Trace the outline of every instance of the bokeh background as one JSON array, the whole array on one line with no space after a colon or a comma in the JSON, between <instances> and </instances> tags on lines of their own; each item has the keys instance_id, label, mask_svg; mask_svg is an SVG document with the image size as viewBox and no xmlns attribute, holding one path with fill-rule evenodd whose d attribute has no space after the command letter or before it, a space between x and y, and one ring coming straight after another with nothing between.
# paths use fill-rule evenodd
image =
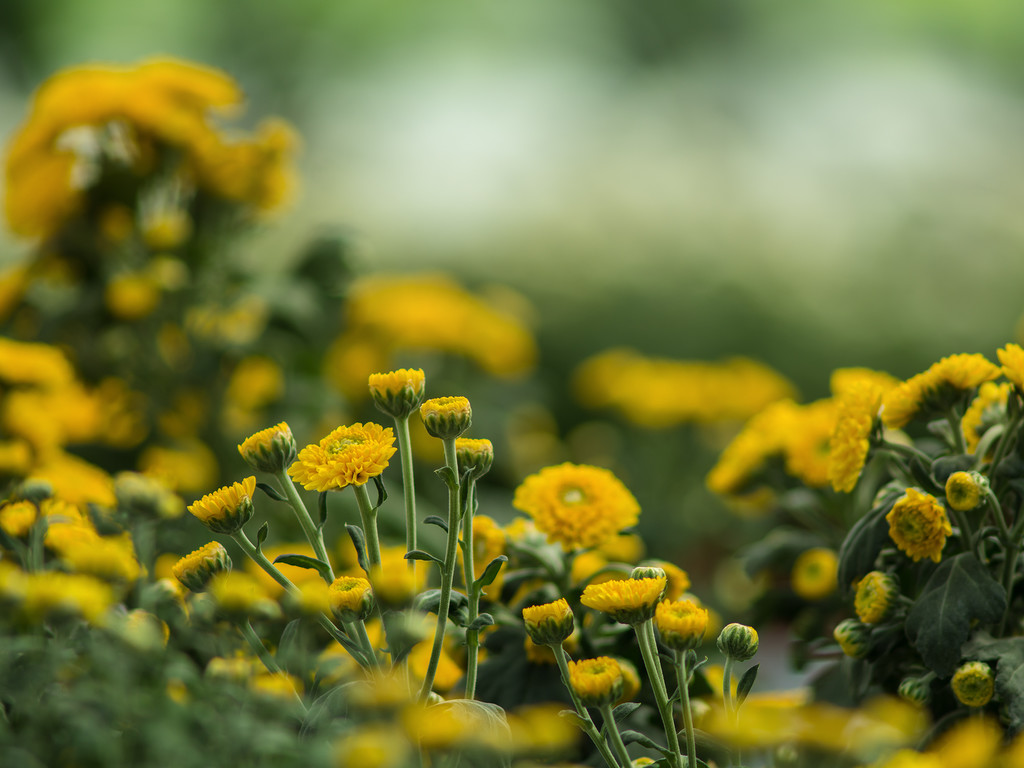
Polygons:
<instances>
[{"instance_id":1,"label":"bokeh background","mask_svg":"<svg viewBox=\"0 0 1024 768\"><path fill-rule=\"evenodd\" d=\"M160 53L191 59L228 71L248 92L248 120L275 113L294 124L302 138L300 197L247 242L255 261L272 271L317 232L346 237L357 273L447 271L526 315L538 339L541 365L519 400L534 398L556 443L549 457L610 454L644 505L641 529L655 555L676 556L696 542L718 541L728 550L736 527L701 482L727 435L695 438L687 428L655 432L599 422L572 399L568 382L579 361L602 349L626 345L652 355L711 361L742 354L768 363L795 383L805 401L826 395L832 368L863 364L906 378L947 353L993 351L1012 338L1024 304L1024 221L1019 212L1024 176L1023 6L988 0L814 0L649 0L379 1L207 2L196 0L5 0L0 11L0 136L9 137L24 117L31 92L53 71L88 61L131 62ZM29 246L1 233L0 258L15 261Z\"/></svg>"}]
</instances>

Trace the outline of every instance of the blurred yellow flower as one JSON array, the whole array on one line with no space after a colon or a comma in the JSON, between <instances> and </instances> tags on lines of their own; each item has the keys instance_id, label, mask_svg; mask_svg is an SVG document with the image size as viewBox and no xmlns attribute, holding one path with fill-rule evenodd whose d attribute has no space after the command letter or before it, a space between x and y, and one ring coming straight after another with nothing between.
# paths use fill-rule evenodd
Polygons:
<instances>
[{"instance_id":1,"label":"blurred yellow flower","mask_svg":"<svg viewBox=\"0 0 1024 768\"><path fill-rule=\"evenodd\" d=\"M933 399L941 396L950 390L957 392L970 390L999 376L1002 371L980 354L958 354L943 358L924 372L914 376L890 390L883 397L882 421L889 427L898 428L905 426L920 410L933 407Z\"/></svg>"},{"instance_id":2,"label":"blurred yellow flower","mask_svg":"<svg viewBox=\"0 0 1024 768\"><path fill-rule=\"evenodd\" d=\"M569 662L569 682L572 688L585 706L604 706L613 704L620 697L624 684L624 680L621 668L615 659L607 656Z\"/></svg>"},{"instance_id":3,"label":"blurred yellow flower","mask_svg":"<svg viewBox=\"0 0 1024 768\"><path fill-rule=\"evenodd\" d=\"M961 420L961 427L969 454L975 452L982 436L990 427L1002 421L1006 413L1006 405L1012 386L1008 383L984 382L981 386L977 395L966 410Z\"/></svg>"},{"instance_id":4,"label":"blurred yellow flower","mask_svg":"<svg viewBox=\"0 0 1024 768\"><path fill-rule=\"evenodd\" d=\"M857 584L854 603L856 612L861 622L865 624L876 624L882 621L889 613L894 606L894 602L899 594L898 585L892 577L882 571L872 571L864 576Z\"/></svg>"},{"instance_id":5,"label":"blurred yellow flower","mask_svg":"<svg viewBox=\"0 0 1024 768\"><path fill-rule=\"evenodd\" d=\"M828 474L831 485L838 492L851 492L855 486L866 461L869 449L869 437L879 414L883 395L887 392L886 384L880 383L875 376L867 375L855 380L848 376L838 385L843 393L837 396L837 415L835 428L830 438Z\"/></svg>"},{"instance_id":6,"label":"blurred yellow flower","mask_svg":"<svg viewBox=\"0 0 1024 768\"><path fill-rule=\"evenodd\" d=\"M806 550L797 557L791 573L791 584L794 592L802 598L811 601L820 600L834 593L837 588L838 559L834 550L820 547Z\"/></svg>"}]
</instances>

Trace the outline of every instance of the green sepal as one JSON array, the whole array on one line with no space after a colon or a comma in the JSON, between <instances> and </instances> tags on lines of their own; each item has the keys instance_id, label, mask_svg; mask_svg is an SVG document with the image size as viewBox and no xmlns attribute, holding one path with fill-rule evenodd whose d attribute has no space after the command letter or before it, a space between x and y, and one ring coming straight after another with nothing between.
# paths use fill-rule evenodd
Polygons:
<instances>
[{"instance_id":1,"label":"green sepal","mask_svg":"<svg viewBox=\"0 0 1024 768\"><path fill-rule=\"evenodd\" d=\"M646 735L634 730L627 730L621 732L623 744L638 743L647 748L656 750L667 757L672 756L672 751L663 746L659 745Z\"/></svg>"},{"instance_id":2,"label":"green sepal","mask_svg":"<svg viewBox=\"0 0 1024 768\"><path fill-rule=\"evenodd\" d=\"M477 590L490 585L496 578L503 564L508 561L508 557L504 555L500 555L492 560L485 569L481 576L473 582L473 588Z\"/></svg>"},{"instance_id":3,"label":"green sepal","mask_svg":"<svg viewBox=\"0 0 1024 768\"><path fill-rule=\"evenodd\" d=\"M359 566L365 573L369 574L369 565L366 550L365 536L363 531L360 527L350 524L346 524L345 527L353 544L357 554L357 561Z\"/></svg>"},{"instance_id":4,"label":"green sepal","mask_svg":"<svg viewBox=\"0 0 1024 768\"><path fill-rule=\"evenodd\" d=\"M299 554L285 554L275 558L274 563L279 563L304 568L316 570L326 582L330 583L331 579L331 570L329 565L316 558Z\"/></svg>"},{"instance_id":5,"label":"green sepal","mask_svg":"<svg viewBox=\"0 0 1024 768\"><path fill-rule=\"evenodd\" d=\"M328 491L321 491L318 496L317 502L319 515L319 528L323 528L327 520L328 512L328 502L327 504L328 495Z\"/></svg>"},{"instance_id":6,"label":"green sepal","mask_svg":"<svg viewBox=\"0 0 1024 768\"><path fill-rule=\"evenodd\" d=\"M908 639L920 654L926 666L940 677L950 677L961 659L961 646L967 640L972 622L991 623L1000 620L1006 604L1006 591L988 572L972 552L965 552L942 561L928 580L907 616L905 628Z\"/></svg>"},{"instance_id":7,"label":"green sepal","mask_svg":"<svg viewBox=\"0 0 1024 768\"><path fill-rule=\"evenodd\" d=\"M479 631L488 626L495 624L495 620L492 614L488 613L482 613L475 619L466 628L467 631Z\"/></svg>"},{"instance_id":8,"label":"green sepal","mask_svg":"<svg viewBox=\"0 0 1024 768\"><path fill-rule=\"evenodd\" d=\"M284 497L278 491L268 484L264 482L256 482L256 487L272 499L276 501L285 502L288 500Z\"/></svg>"},{"instance_id":9,"label":"green sepal","mask_svg":"<svg viewBox=\"0 0 1024 768\"><path fill-rule=\"evenodd\" d=\"M742 704L749 694L756 680L759 664L755 664L744 672L738 684L736 702L737 700L737 707Z\"/></svg>"},{"instance_id":10,"label":"green sepal","mask_svg":"<svg viewBox=\"0 0 1024 768\"><path fill-rule=\"evenodd\" d=\"M268 535L269 531L269 522L264 522L264 523L257 532L255 547L257 552L261 552L261 547Z\"/></svg>"},{"instance_id":11,"label":"green sepal","mask_svg":"<svg viewBox=\"0 0 1024 768\"><path fill-rule=\"evenodd\" d=\"M641 702L626 702L614 708L612 712L615 722L620 722L629 716L641 706Z\"/></svg>"},{"instance_id":12,"label":"green sepal","mask_svg":"<svg viewBox=\"0 0 1024 768\"><path fill-rule=\"evenodd\" d=\"M372 478L376 487L378 496L375 510L380 508L387 499L388 495L381 476L377 475Z\"/></svg>"},{"instance_id":13,"label":"green sepal","mask_svg":"<svg viewBox=\"0 0 1024 768\"><path fill-rule=\"evenodd\" d=\"M450 467L445 466L435 470L435 473L446 485L450 492L455 492L459 487L457 475L455 473Z\"/></svg>"},{"instance_id":14,"label":"green sepal","mask_svg":"<svg viewBox=\"0 0 1024 768\"><path fill-rule=\"evenodd\" d=\"M557 714L561 717L567 720L584 732L588 730L586 722L576 711L568 709L563 709Z\"/></svg>"},{"instance_id":15,"label":"green sepal","mask_svg":"<svg viewBox=\"0 0 1024 768\"><path fill-rule=\"evenodd\" d=\"M404 555L404 559L409 560L432 561L443 567L444 561L436 556L423 550L416 549L408 552Z\"/></svg>"},{"instance_id":16,"label":"green sepal","mask_svg":"<svg viewBox=\"0 0 1024 768\"><path fill-rule=\"evenodd\" d=\"M447 534L448 528L448 524L445 519L437 515L431 515L426 517L423 521L424 524L436 526L443 529Z\"/></svg>"}]
</instances>

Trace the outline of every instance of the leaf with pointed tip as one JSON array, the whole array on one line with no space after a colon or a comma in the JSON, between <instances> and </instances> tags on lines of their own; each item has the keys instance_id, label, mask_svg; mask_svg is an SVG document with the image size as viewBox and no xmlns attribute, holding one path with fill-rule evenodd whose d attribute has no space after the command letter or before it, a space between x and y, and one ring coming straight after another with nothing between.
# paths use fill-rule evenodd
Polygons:
<instances>
[{"instance_id":1,"label":"leaf with pointed tip","mask_svg":"<svg viewBox=\"0 0 1024 768\"><path fill-rule=\"evenodd\" d=\"M369 574L369 565L366 552L366 546L364 533L360 527L346 523L345 527L351 539L357 554L357 561L359 566L365 573Z\"/></svg>"},{"instance_id":2,"label":"leaf with pointed tip","mask_svg":"<svg viewBox=\"0 0 1024 768\"><path fill-rule=\"evenodd\" d=\"M474 588L478 590L490 585L494 581L498 574L503 563L508 562L508 557L504 555L500 555L492 560L488 565L481 576L473 584Z\"/></svg>"},{"instance_id":3,"label":"leaf with pointed tip","mask_svg":"<svg viewBox=\"0 0 1024 768\"><path fill-rule=\"evenodd\" d=\"M495 624L495 618L489 613L482 613L466 627L467 631L479 631L485 627Z\"/></svg>"},{"instance_id":4,"label":"leaf with pointed tip","mask_svg":"<svg viewBox=\"0 0 1024 768\"><path fill-rule=\"evenodd\" d=\"M642 704L638 702L626 702L616 707L612 712L615 722L620 722L638 709Z\"/></svg>"},{"instance_id":5,"label":"leaf with pointed tip","mask_svg":"<svg viewBox=\"0 0 1024 768\"><path fill-rule=\"evenodd\" d=\"M321 491L318 496L319 528L323 528L326 522L328 515L328 491Z\"/></svg>"},{"instance_id":6,"label":"leaf with pointed tip","mask_svg":"<svg viewBox=\"0 0 1024 768\"><path fill-rule=\"evenodd\" d=\"M448 530L448 524L442 517L435 515L430 515L425 518L423 522L428 525L434 525L443 529L446 533Z\"/></svg>"},{"instance_id":7,"label":"leaf with pointed tip","mask_svg":"<svg viewBox=\"0 0 1024 768\"><path fill-rule=\"evenodd\" d=\"M468 597L457 590L451 590L448 612L448 617L454 621L460 626L465 626L468 609ZM440 599L440 589L430 589L419 595L414 604L417 609L426 613L439 613Z\"/></svg>"},{"instance_id":8,"label":"leaf with pointed tip","mask_svg":"<svg viewBox=\"0 0 1024 768\"><path fill-rule=\"evenodd\" d=\"M304 568L315 570L320 574L323 579L329 583L331 582L331 570L329 565L316 558L299 554L285 554L277 557L273 562Z\"/></svg>"},{"instance_id":9,"label":"leaf with pointed tip","mask_svg":"<svg viewBox=\"0 0 1024 768\"><path fill-rule=\"evenodd\" d=\"M623 744L638 743L647 748L656 750L669 757L672 753L666 747L659 745L647 736L634 730L626 730L621 733Z\"/></svg>"},{"instance_id":10,"label":"leaf with pointed tip","mask_svg":"<svg viewBox=\"0 0 1024 768\"><path fill-rule=\"evenodd\" d=\"M435 470L435 473L446 485L450 492L458 490L459 486L458 479L456 475L449 466L445 466Z\"/></svg>"},{"instance_id":11,"label":"leaf with pointed tip","mask_svg":"<svg viewBox=\"0 0 1024 768\"><path fill-rule=\"evenodd\" d=\"M416 549L406 553L404 557L407 560L412 560L431 561L443 566L444 562L442 559L432 554L422 550Z\"/></svg>"},{"instance_id":12,"label":"leaf with pointed tip","mask_svg":"<svg viewBox=\"0 0 1024 768\"><path fill-rule=\"evenodd\" d=\"M760 664L755 664L744 672L738 684L737 691L737 706L743 703L750 692L755 682Z\"/></svg>"},{"instance_id":13,"label":"leaf with pointed tip","mask_svg":"<svg viewBox=\"0 0 1024 768\"><path fill-rule=\"evenodd\" d=\"M950 677L961 659L961 647L967 639L972 622L990 623L1000 620L1006 603L1006 592L1002 585L995 580L972 552L965 552L943 560L931 575L907 616L905 627L907 637L920 654L925 665L941 677Z\"/></svg>"},{"instance_id":14,"label":"leaf with pointed tip","mask_svg":"<svg viewBox=\"0 0 1024 768\"><path fill-rule=\"evenodd\" d=\"M567 709L559 711L558 715L570 722L581 730L586 731L587 727L586 722L581 718L579 714L573 710Z\"/></svg>"},{"instance_id":15,"label":"leaf with pointed tip","mask_svg":"<svg viewBox=\"0 0 1024 768\"><path fill-rule=\"evenodd\" d=\"M377 491L378 496L375 510L381 507L388 497L388 495L381 476L378 475L373 478Z\"/></svg>"},{"instance_id":16,"label":"leaf with pointed tip","mask_svg":"<svg viewBox=\"0 0 1024 768\"><path fill-rule=\"evenodd\" d=\"M257 534L255 547L257 551L260 551L262 545L269 533L269 522L264 522L258 531Z\"/></svg>"},{"instance_id":17,"label":"leaf with pointed tip","mask_svg":"<svg viewBox=\"0 0 1024 768\"><path fill-rule=\"evenodd\" d=\"M285 497L281 495L278 491L268 484L264 482L257 482L256 487L272 499L276 501L285 502L287 501Z\"/></svg>"}]
</instances>

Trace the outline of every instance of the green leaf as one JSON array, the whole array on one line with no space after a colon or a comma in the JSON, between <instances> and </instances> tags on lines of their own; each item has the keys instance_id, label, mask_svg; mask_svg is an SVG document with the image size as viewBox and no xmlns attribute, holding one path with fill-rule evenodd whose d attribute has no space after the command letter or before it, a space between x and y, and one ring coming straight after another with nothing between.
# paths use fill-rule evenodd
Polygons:
<instances>
[{"instance_id":1,"label":"green leaf","mask_svg":"<svg viewBox=\"0 0 1024 768\"><path fill-rule=\"evenodd\" d=\"M422 550L416 549L406 553L404 557L407 560L412 560L431 561L443 566L444 562L441 558Z\"/></svg>"},{"instance_id":2,"label":"green leaf","mask_svg":"<svg viewBox=\"0 0 1024 768\"><path fill-rule=\"evenodd\" d=\"M284 669L292 674L302 675L304 663L300 632L302 624L301 619L294 619L287 624L281 635L275 657Z\"/></svg>"},{"instance_id":3,"label":"green leaf","mask_svg":"<svg viewBox=\"0 0 1024 768\"><path fill-rule=\"evenodd\" d=\"M739 554L747 575L754 576L770 566L785 566L787 571L795 558L801 553L811 548L822 546L822 541L820 537L801 529L781 527L772 531L756 543L743 549Z\"/></svg>"},{"instance_id":4,"label":"green leaf","mask_svg":"<svg viewBox=\"0 0 1024 768\"><path fill-rule=\"evenodd\" d=\"M737 707L744 702L755 682L760 664L756 664L744 672L738 684L737 691Z\"/></svg>"},{"instance_id":5,"label":"green leaf","mask_svg":"<svg viewBox=\"0 0 1024 768\"><path fill-rule=\"evenodd\" d=\"M647 748L655 750L669 757L673 753L665 747L658 744L647 736L635 730L627 730L621 732L623 744L638 743Z\"/></svg>"},{"instance_id":6,"label":"green leaf","mask_svg":"<svg viewBox=\"0 0 1024 768\"><path fill-rule=\"evenodd\" d=\"M325 525L328 514L328 507L327 503L328 495L328 491L321 491L318 496L319 526L321 528Z\"/></svg>"},{"instance_id":7,"label":"green leaf","mask_svg":"<svg viewBox=\"0 0 1024 768\"><path fill-rule=\"evenodd\" d=\"M485 627L495 624L495 618L489 613L482 613L466 627L467 631L479 631Z\"/></svg>"},{"instance_id":8,"label":"green leaf","mask_svg":"<svg viewBox=\"0 0 1024 768\"><path fill-rule=\"evenodd\" d=\"M456 475L450 467L444 466L434 471L436 475L443 480L450 492L453 492L459 489L458 479Z\"/></svg>"},{"instance_id":9,"label":"green leaf","mask_svg":"<svg viewBox=\"0 0 1024 768\"><path fill-rule=\"evenodd\" d=\"M257 551L260 551L262 545L269 533L269 522L264 522L264 523L257 532L256 542L255 547Z\"/></svg>"},{"instance_id":10,"label":"green leaf","mask_svg":"<svg viewBox=\"0 0 1024 768\"><path fill-rule=\"evenodd\" d=\"M616 707L612 712L615 722L620 722L634 712L641 706L641 702L627 702Z\"/></svg>"},{"instance_id":11,"label":"green leaf","mask_svg":"<svg viewBox=\"0 0 1024 768\"><path fill-rule=\"evenodd\" d=\"M433 525L443 529L447 534L448 528L447 521L442 517L435 515L430 515L425 518L423 522L428 525Z\"/></svg>"},{"instance_id":12,"label":"green leaf","mask_svg":"<svg viewBox=\"0 0 1024 768\"><path fill-rule=\"evenodd\" d=\"M584 732L587 730L586 722L581 718L579 714L573 710L567 709L559 711L558 715L567 720Z\"/></svg>"},{"instance_id":13,"label":"green leaf","mask_svg":"<svg viewBox=\"0 0 1024 768\"><path fill-rule=\"evenodd\" d=\"M287 501L285 497L281 495L278 491L268 484L264 482L257 482L256 487L272 499L276 501L285 502Z\"/></svg>"},{"instance_id":14,"label":"green leaf","mask_svg":"<svg viewBox=\"0 0 1024 768\"><path fill-rule=\"evenodd\" d=\"M378 475L373 478L377 491L378 496L375 510L381 507L388 497L388 495L381 476Z\"/></svg>"},{"instance_id":15,"label":"green leaf","mask_svg":"<svg viewBox=\"0 0 1024 768\"><path fill-rule=\"evenodd\" d=\"M885 518L895 501L895 497L886 503L872 509L852 526L839 549L838 582L840 589L847 590L874 568L875 561L881 551L889 542L889 527Z\"/></svg>"},{"instance_id":16,"label":"green leaf","mask_svg":"<svg viewBox=\"0 0 1024 768\"><path fill-rule=\"evenodd\" d=\"M448 614L459 626L465 626L465 617L468 607L468 598L462 593L456 590L451 590ZM440 589L430 589L419 595L415 602L416 609L427 613L438 613L440 602ZM458 621L461 615L462 621Z\"/></svg>"},{"instance_id":17,"label":"green leaf","mask_svg":"<svg viewBox=\"0 0 1024 768\"><path fill-rule=\"evenodd\" d=\"M493 583L498 574L503 563L508 562L508 557L504 555L500 555L492 560L488 565L481 576L473 584L474 588L479 590Z\"/></svg>"},{"instance_id":18,"label":"green leaf","mask_svg":"<svg viewBox=\"0 0 1024 768\"><path fill-rule=\"evenodd\" d=\"M950 677L959 663L962 645L967 639L972 622L990 623L1000 620L1006 603L1006 592L971 552L965 552L942 561L931 576L908 614L905 627L908 639L920 654L925 664L940 677Z\"/></svg>"},{"instance_id":19,"label":"green leaf","mask_svg":"<svg viewBox=\"0 0 1024 768\"><path fill-rule=\"evenodd\" d=\"M366 551L366 546L364 533L360 527L346 523L345 527L352 541L357 554L357 561L360 567L365 573L369 574L369 566Z\"/></svg>"},{"instance_id":20,"label":"green leaf","mask_svg":"<svg viewBox=\"0 0 1024 768\"><path fill-rule=\"evenodd\" d=\"M330 566L317 558L299 554L285 554L275 558L274 563L280 563L298 567L316 570L324 580L330 583L331 579L331 573Z\"/></svg>"}]
</instances>

